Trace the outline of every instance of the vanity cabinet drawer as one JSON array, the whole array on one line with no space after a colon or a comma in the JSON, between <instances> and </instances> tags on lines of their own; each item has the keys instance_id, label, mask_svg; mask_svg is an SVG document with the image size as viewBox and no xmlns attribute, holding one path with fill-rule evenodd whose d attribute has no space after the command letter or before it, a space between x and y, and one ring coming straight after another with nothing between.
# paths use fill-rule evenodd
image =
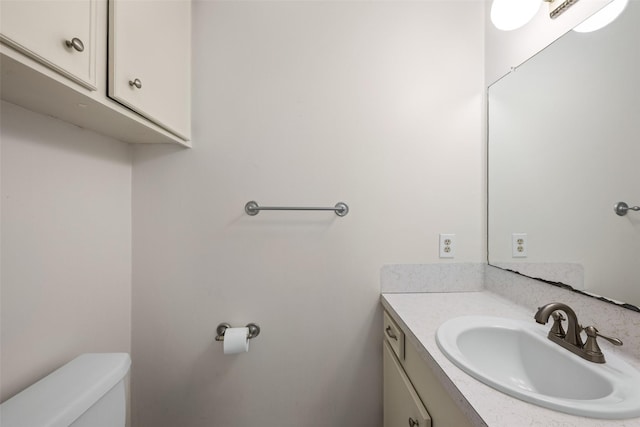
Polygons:
<instances>
[{"instance_id":1,"label":"vanity cabinet drawer","mask_svg":"<svg viewBox=\"0 0 640 427\"><path fill-rule=\"evenodd\" d=\"M385 341L389 343L394 352L396 356L399 360L403 360L405 356L404 352L405 350L405 335L395 322L389 315L386 311L384 311L383 318L383 330Z\"/></svg>"},{"instance_id":2,"label":"vanity cabinet drawer","mask_svg":"<svg viewBox=\"0 0 640 427\"><path fill-rule=\"evenodd\" d=\"M384 379L383 406L383 427L402 427L406 426L421 427L431 427L431 418L397 359L394 351L388 341L383 343L383 365Z\"/></svg>"}]
</instances>

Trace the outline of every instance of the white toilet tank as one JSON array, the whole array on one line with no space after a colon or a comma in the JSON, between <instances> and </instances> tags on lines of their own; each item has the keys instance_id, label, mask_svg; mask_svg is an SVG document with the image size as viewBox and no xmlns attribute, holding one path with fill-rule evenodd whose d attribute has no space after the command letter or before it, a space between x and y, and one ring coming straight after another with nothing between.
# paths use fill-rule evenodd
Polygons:
<instances>
[{"instance_id":1,"label":"white toilet tank","mask_svg":"<svg viewBox=\"0 0 640 427\"><path fill-rule=\"evenodd\" d=\"M6 401L0 405L0 427L124 427L126 422L126 411L127 405L124 379L128 372L131 362L129 355L125 353L93 353L81 355L44 378Z\"/></svg>"}]
</instances>

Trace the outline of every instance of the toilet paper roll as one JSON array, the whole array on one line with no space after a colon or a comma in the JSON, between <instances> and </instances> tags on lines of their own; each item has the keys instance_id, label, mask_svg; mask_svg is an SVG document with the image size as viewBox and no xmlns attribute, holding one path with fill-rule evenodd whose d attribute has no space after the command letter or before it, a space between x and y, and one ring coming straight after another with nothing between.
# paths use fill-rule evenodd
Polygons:
<instances>
[{"instance_id":1,"label":"toilet paper roll","mask_svg":"<svg viewBox=\"0 0 640 427\"><path fill-rule=\"evenodd\" d=\"M237 353L248 352L249 346L249 340L248 336L249 330L247 327L239 327L237 328L227 328L224 333L223 350L224 354L233 354Z\"/></svg>"}]
</instances>

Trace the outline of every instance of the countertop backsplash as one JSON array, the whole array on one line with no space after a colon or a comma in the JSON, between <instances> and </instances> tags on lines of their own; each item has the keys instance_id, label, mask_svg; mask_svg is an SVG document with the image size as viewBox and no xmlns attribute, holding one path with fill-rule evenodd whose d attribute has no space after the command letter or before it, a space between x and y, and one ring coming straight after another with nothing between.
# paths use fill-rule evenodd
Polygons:
<instances>
[{"instance_id":1,"label":"countertop backsplash","mask_svg":"<svg viewBox=\"0 0 640 427\"><path fill-rule=\"evenodd\" d=\"M477 291L483 290L486 264L480 263L445 263L441 264L404 264L384 265L381 270L381 293L447 292L454 292Z\"/></svg>"}]
</instances>

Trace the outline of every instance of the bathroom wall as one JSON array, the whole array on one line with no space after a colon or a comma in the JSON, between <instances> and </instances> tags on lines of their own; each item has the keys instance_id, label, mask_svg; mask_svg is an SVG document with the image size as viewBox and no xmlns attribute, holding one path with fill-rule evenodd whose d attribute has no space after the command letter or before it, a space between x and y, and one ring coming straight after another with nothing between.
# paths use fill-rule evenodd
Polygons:
<instances>
[{"instance_id":1,"label":"bathroom wall","mask_svg":"<svg viewBox=\"0 0 640 427\"><path fill-rule=\"evenodd\" d=\"M128 145L43 115L33 113L3 101L0 112L1 192L1 351L0 400L3 401L83 352L130 351L131 263L131 150Z\"/></svg>"},{"instance_id":2,"label":"bathroom wall","mask_svg":"<svg viewBox=\"0 0 640 427\"><path fill-rule=\"evenodd\" d=\"M134 147L133 190L133 417L135 426L263 426L276 427L381 426L381 312L379 304L379 268L389 263L480 262L484 260L483 117L483 3L474 1L384 2L194 2L193 150L166 146ZM238 326L257 321L263 332L250 343L250 353L224 356L221 343L214 341L216 325L222 321ZM351 211L344 219L327 212L261 212L256 218L245 215L242 207L251 199L265 205L332 205L341 200L349 204ZM438 259L438 233L457 233L456 259Z\"/></svg>"}]
</instances>

